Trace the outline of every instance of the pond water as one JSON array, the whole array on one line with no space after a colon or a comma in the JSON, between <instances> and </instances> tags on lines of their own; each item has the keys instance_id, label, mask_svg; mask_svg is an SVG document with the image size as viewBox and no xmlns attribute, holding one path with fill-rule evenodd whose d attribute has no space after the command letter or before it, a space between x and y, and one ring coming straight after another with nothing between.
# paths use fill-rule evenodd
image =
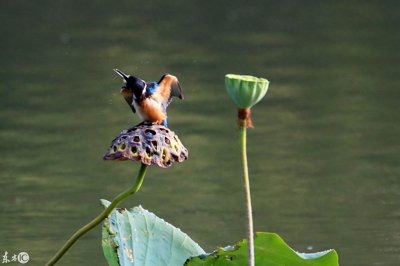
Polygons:
<instances>
[{"instance_id":1,"label":"pond water","mask_svg":"<svg viewBox=\"0 0 400 266\"><path fill-rule=\"evenodd\" d=\"M279 233L294 249L305 252L333 248L337 250L341 265L399 265L400 261L400 130L399 85L400 63L399 5L397 1L340 2L329 1L256 1L247 4L234 0L215 3L200 1L93 1L89 2L60 0L37 3L17 0L0 2L0 120L0 187L0 255L29 252L31 265L43 265L74 231L101 211L99 198L111 199L131 184L140 165L130 162L105 162L101 160L112 139L122 130L138 122L118 92L122 81L111 69L118 68L148 80L157 80L165 71L178 76L186 97L184 101L175 100L169 109L170 126L189 149L190 160L165 170L151 167L140 192L122 204L125 208L140 205L180 228L207 250L234 243L245 237L245 214L238 134L235 122L236 111L224 88L225 73L249 74L268 78L271 82L267 97L253 108L254 129L248 132L248 148L254 213L255 231L267 231ZM106 265L101 248L100 226L78 241L58 265Z\"/></svg>"}]
</instances>

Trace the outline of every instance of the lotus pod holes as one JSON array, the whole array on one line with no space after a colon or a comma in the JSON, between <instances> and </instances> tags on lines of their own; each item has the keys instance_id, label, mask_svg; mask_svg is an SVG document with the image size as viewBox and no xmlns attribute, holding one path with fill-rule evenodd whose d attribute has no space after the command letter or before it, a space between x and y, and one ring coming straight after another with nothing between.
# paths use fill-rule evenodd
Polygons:
<instances>
[{"instance_id":1,"label":"lotus pod holes","mask_svg":"<svg viewBox=\"0 0 400 266\"><path fill-rule=\"evenodd\" d=\"M107 160L125 160L140 161L147 165L157 165L163 168L169 167L172 163L187 160L188 156L188 150L183 145L176 134L167 128L161 125L146 123L142 123L133 127L123 131L113 140L108 150L102 159Z\"/></svg>"}]
</instances>

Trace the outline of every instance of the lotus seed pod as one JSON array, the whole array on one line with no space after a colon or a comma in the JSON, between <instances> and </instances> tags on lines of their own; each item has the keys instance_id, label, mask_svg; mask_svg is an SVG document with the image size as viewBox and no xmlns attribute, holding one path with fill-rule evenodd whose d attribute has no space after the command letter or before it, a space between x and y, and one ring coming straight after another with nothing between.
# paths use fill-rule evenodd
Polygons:
<instances>
[{"instance_id":1,"label":"lotus seed pod","mask_svg":"<svg viewBox=\"0 0 400 266\"><path fill-rule=\"evenodd\" d=\"M161 125L146 123L142 123L129 129L123 131L113 140L109 149L102 159L107 160L125 160L140 161L147 165L157 165L163 168L166 168L170 166L175 162L182 162L188 159L188 150L183 145L176 134L168 128Z\"/></svg>"},{"instance_id":2,"label":"lotus seed pod","mask_svg":"<svg viewBox=\"0 0 400 266\"><path fill-rule=\"evenodd\" d=\"M262 78L257 78L252 76L244 75L227 74L225 77L225 83L228 93L236 105L241 109L251 108L263 98L267 92L269 84L269 80Z\"/></svg>"},{"instance_id":3,"label":"lotus seed pod","mask_svg":"<svg viewBox=\"0 0 400 266\"><path fill-rule=\"evenodd\" d=\"M264 97L268 90L269 82L267 79L252 77L254 76L245 75L227 74L225 77L225 85L228 93L234 102L238 107L238 126L241 127L243 126L249 128L253 128L253 123L251 119L251 107L257 103Z\"/></svg>"}]
</instances>

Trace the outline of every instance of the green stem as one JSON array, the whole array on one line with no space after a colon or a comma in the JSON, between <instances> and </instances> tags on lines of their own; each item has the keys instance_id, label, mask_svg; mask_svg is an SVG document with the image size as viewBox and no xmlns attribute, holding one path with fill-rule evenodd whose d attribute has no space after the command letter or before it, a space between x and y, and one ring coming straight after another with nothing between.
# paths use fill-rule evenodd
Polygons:
<instances>
[{"instance_id":1,"label":"green stem","mask_svg":"<svg viewBox=\"0 0 400 266\"><path fill-rule=\"evenodd\" d=\"M250 188L250 184L248 170L247 154L246 145L246 141L247 137L246 136L247 128L245 119L243 119L240 124L240 134L242 150L243 169L244 173L244 177L246 197L247 214L248 224L247 232L248 248L248 266L255 266L254 243L253 223L252 210L251 199Z\"/></svg>"},{"instance_id":2,"label":"green stem","mask_svg":"<svg viewBox=\"0 0 400 266\"><path fill-rule=\"evenodd\" d=\"M140 188L143 182L145 174L147 169L147 165L142 164L137 177L136 182L132 187L128 189L116 196L108 207L89 223L82 227L73 234L59 251L47 262L46 266L54 265L68 250L79 238L92 229L100 223L106 218L107 218L114 208L118 205L129 196L135 194Z\"/></svg>"}]
</instances>

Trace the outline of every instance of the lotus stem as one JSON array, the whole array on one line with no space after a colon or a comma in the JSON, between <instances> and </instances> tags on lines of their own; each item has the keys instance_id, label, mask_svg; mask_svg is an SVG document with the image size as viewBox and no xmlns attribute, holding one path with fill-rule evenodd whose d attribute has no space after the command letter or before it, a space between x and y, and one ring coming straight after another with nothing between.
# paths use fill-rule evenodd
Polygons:
<instances>
[{"instance_id":1,"label":"lotus stem","mask_svg":"<svg viewBox=\"0 0 400 266\"><path fill-rule=\"evenodd\" d=\"M253 222L252 209L250 189L250 185L248 169L247 154L246 143L247 137L247 133L246 135L248 125L247 124L247 119L242 118L240 122L240 134L242 150L243 169L244 175L245 190L246 196L247 218L247 229L248 251L248 266L255 266L254 241Z\"/></svg>"},{"instance_id":2,"label":"lotus stem","mask_svg":"<svg viewBox=\"0 0 400 266\"><path fill-rule=\"evenodd\" d=\"M47 262L46 266L54 265L57 261L61 259L62 257L69 249L79 238L102 222L106 218L107 218L112 211L123 201L128 197L136 193L140 188L144 180L147 168L147 165L141 163L141 166L136 179L136 183L133 186L116 196L108 207L89 223L82 227L73 234L56 254Z\"/></svg>"}]
</instances>

